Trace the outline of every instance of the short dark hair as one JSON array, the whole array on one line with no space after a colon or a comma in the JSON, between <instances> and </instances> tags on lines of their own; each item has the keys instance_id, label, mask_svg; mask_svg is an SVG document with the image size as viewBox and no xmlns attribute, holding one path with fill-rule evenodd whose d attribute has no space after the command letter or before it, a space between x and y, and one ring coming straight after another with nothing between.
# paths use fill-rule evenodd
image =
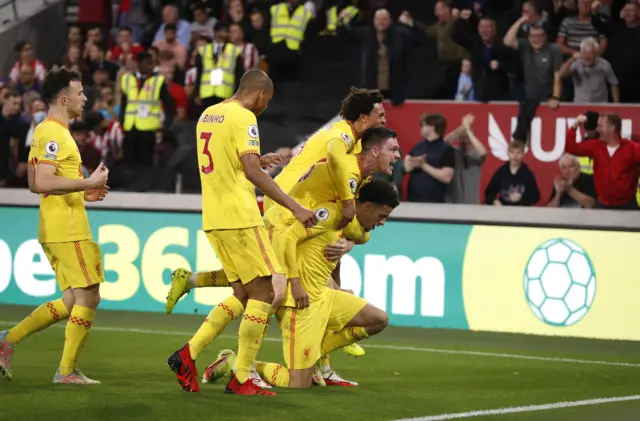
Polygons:
<instances>
[{"instance_id":1,"label":"short dark hair","mask_svg":"<svg viewBox=\"0 0 640 421\"><path fill-rule=\"evenodd\" d=\"M207 14L207 12L206 8L203 4L199 3L201 4L196 4L192 9L193 12L198 11L200 11L206 14Z\"/></svg>"},{"instance_id":2,"label":"short dark hair","mask_svg":"<svg viewBox=\"0 0 640 421\"><path fill-rule=\"evenodd\" d=\"M612 113L606 113L608 114L603 114L602 117L606 119L609 124L613 125L616 132L619 133L621 132L622 120L620 116L616 114Z\"/></svg>"},{"instance_id":3,"label":"short dark hair","mask_svg":"<svg viewBox=\"0 0 640 421\"><path fill-rule=\"evenodd\" d=\"M385 141L390 138L396 138L397 134L395 130L385 127L379 127L375 128L370 128L365 131L363 135L361 140L362 150L365 151L369 150L370 148L379 144Z\"/></svg>"},{"instance_id":4,"label":"short dark hair","mask_svg":"<svg viewBox=\"0 0 640 421\"><path fill-rule=\"evenodd\" d=\"M22 51L26 46L31 44L31 42L24 40L19 40L14 46L14 51L17 53L21 53Z\"/></svg>"},{"instance_id":5,"label":"short dark hair","mask_svg":"<svg viewBox=\"0 0 640 421\"><path fill-rule=\"evenodd\" d=\"M153 58L150 53L144 51L140 51L137 56L137 60L139 63L143 61L149 60L153 60Z\"/></svg>"},{"instance_id":6,"label":"short dark hair","mask_svg":"<svg viewBox=\"0 0 640 421\"><path fill-rule=\"evenodd\" d=\"M539 2L535 0L528 0L524 2L524 4L528 4L533 10L536 14L541 14L542 10L542 8Z\"/></svg>"},{"instance_id":7,"label":"short dark hair","mask_svg":"<svg viewBox=\"0 0 640 421\"><path fill-rule=\"evenodd\" d=\"M79 72L62 67L55 70L51 70L46 74L42 89L43 100L48 104L55 100L64 89L68 88L71 82L76 81L81 82L81 76Z\"/></svg>"},{"instance_id":8,"label":"short dark hair","mask_svg":"<svg viewBox=\"0 0 640 421\"><path fill-rule=\"evenodd\" d=\"M119 28L119 32L127 32L132 33L132 28L128 26L123 26Z\"/></svg>"},{"instance_id":9,"label":"short dark hair","mask_svg":"<svg viewBox=\"0 0 640 421\"><path fill-rule=\"evenodd\" d=\"M357 201L361 203L371 203L382 206L388 206L395 209L399 204L398 195L392 184L382 178L374 178L370 181L364 183L358 192Z\"/></svg>"},{"instance_id":10,"label":"short dark hair","mask_svg":"<svg viewBox=\"0 0 640 421\"><path fill-rule=\"evenodd\" d=\"M175 24L169 23L165 25L164 31L177 31L177 26Z\"/></svg>"},{"instance_id":11,"label":"short dark hair","mask_svg":"<svg viewBox=\"0 0 640 421\"><path fill-rule=\"evenodd\" d=\"M375 104L383 102L384 98L380 91L376 89L361 89L351 86L349 95L342 101L340 114L346 121L356 121L362 114L369 115L373 109Z\"/></svg>"},{"instance_id":12,"label":"short dark hair","mask_svg":"<svg viewBox=\"0 0 640 421\"><path fill-rule=\"evenodd\" d=\"M447 124L446 120L444 116L440 114L426 114L421 117L420 122L420 126L428 125L429 126L434 127L434 129L439 136L443 135L446 129Z\"/></svg>"},{"instance_id":13,"label":"short dark hair","mask_svg":"<svg viewBox=\"0 0 640 421\"><path fill-rule=\"evenodd\" d=\"M5 100L10 98L17 97L21 97L21 96L20 92L13 88L7 88L7 89L4 94L4 98Z\"/></svg>"}]
</instances>

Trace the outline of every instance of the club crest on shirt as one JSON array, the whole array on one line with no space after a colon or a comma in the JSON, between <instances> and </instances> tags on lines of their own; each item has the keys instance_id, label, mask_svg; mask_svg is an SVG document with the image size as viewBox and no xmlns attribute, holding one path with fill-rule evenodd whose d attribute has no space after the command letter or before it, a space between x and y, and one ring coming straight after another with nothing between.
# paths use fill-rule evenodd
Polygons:
<instances>
[{"instance_id":1,"label":"club crest on shirt","mask_svg":"<svg viewBox=\"0 0 640 421\"><path fill-rule=\"evenodd\" d=\"M351 146L351 142L352 142L351 138L348 134L344 133L341 134L342 139L346 142L347 146Z\"/></svg>"},{"instance_id":2,"label":"club crest on shirt","mask_svg":"<svg viewBox=\"0 0 640 421\"><path fill-rule=\"evenodd\" d=\"M329 217L329 213L328 209L324 208L323 208L316 210L316 216L320 222L325 220Z\"/></svg>"},{"instance_id":3,"label":"club crest on shirt","mask_svg":"<svg viewBox=\"0 0 640 421\"><path fill-rule=\"evenodd\" d=\"M357 188L357 182L355 179L351 178L350 180L349 178L349 186L351 190L352 193L355 193Z\"/></svg>"},{"instance_id":4,"label":"club crest on shirt","mask_svg":"<svg viewBox=\"0 0 640 421\"><path fill-rule=\"evenodd\" d=\"M48 155L53 155L54 159L55 158L59 150L59 144L54 141L48 141L45 146L45 150Z\"/></svg>"},{"instance_id":5,"label":"club crest on shirt","mask_svg":"<svg viewBox=\"0 0 640 421\"><path fill-rule=\"evenodd\" d=\"M248 135L252 138L257 139L259 135L258 129L256 125L250 125L248 129Z\"/></svg>"}]
</instances>

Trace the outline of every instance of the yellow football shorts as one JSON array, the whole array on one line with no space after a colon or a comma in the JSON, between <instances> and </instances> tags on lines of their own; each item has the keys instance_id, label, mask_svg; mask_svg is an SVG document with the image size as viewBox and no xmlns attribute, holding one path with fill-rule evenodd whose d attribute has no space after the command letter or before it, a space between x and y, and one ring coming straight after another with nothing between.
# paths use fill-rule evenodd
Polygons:
<instances>
[{"instance_id":1,"label":"yellow football shorts","mask_svg":"<svg viewBox=\"0 0 640 421\"><path fill-rule=\"evenodd\" d=\"M79 241L50 243L45 243L41 245L51 265L56 277L56 279L61 291L71 288L84 288L104 282L104 274L102 268L102 258L99 246L93 240L83 240Z\"/></svg>"},{"instance_id":2,"label":"yellow football shorts","mask_svg":"<svg viewBox=\"0 0 640 421\"><path fill-rule=\"evenodd\" d=\"M328 289L323 298L313 301L307 309L299 309L288 307L280 307L276 315L279 321L283 340L283 352L286 364L290 370L298 369L302 370L312 367L321 356L321 348L323 337L327 331L340 331L367 305L367 301L357 296L338 290Z\"/></svg>"},{"instance_id":3,"label":"yellow football shorts","mask_svg":"<svg viewBox=\"0 0 640 421\"><path fill-rule=\"evenodd\" d=\"M250 228L219 230L211 230L206 232L207 237L217 255L230 282L241 280L244 285L259 277L267 277L277 273L283 273L269 240L268 232L264 226L255 226Z\"/></svg>"}]
</instances>

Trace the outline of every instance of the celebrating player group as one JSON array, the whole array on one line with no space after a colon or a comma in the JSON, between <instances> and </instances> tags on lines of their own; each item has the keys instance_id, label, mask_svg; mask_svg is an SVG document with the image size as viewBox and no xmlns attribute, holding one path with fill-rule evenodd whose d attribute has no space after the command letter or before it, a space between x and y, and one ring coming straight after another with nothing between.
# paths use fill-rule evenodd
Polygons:
<instances>
[{"instance_id":1,"label":"celebrating player group","mask_svg":"<svg viewBox=\"0 0 640 421\"><path fill-rule=\"evenodd\" d=\"M206 367L202 381L208 383L230 376L224 393L247 395L274 395L271 387L302 388L318 385L358 386L336 374L329 365L329 355L339 348L356 357L365 353L355 342L381 332L389 321L386 313L340 287L339 259L356 245L366 243L375 227L383 225L399 201L396 191L387 181L370 178L375 173L391 174L393 164L401 157L395 131L386 128L381 92L353 88L341 105L342 120L313 135L274 181L262 169L281 160L277 154L261 155L257 117L266 109L274 91L271 79L261 70L250 70L242 77L235 97L205 109L197 124L198 167L201 175L203 229L222 265L222 271L192 273L180 267L173 272L165 309L170 314L180 298L196 287L231 287L234 293L211 311L195 335L181 348L169 356L168 363L183 391L199 392L196 358L234 319L241 318L237 351L221 350L216 361ZM64 68L48 73L43 89L49 105L49 116L36 130L30 156L29 184L32 192L41 194L39 240L55 272L63 298L44 304L11 330L0 333L0 373L11 379L11 360L17 344L24 338L62 319L68 319L62 363L54 378L54 383L95 384L74 366L99 302L99 285L103 280L100 251L91 238L84 202L106 198L108 169L101 165L87 180L79 172L80 156L67 128L69 120L80 115L86 100L77 74ZM284 365L257 361L257 355L273 315L282 330ZM257 205L255 187L266 194L263 218Z\"/></svg>"}]
</instances>

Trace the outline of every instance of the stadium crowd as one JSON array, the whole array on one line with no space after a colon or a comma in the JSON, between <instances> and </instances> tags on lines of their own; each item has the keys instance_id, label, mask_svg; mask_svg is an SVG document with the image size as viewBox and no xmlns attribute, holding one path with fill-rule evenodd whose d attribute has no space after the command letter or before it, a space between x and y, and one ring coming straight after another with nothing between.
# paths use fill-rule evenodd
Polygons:
<instances>
[{"instance_id":1,"label":"stadium crowd","mask_svg":"<svg viewBox=\"0 0 640 421\"><path fill-rule=\"evenodd\" d=\"M87 101L84 115L69 127L79 147L87 174L102 162L123 172L113 171L113 187L141 191L165 188L152 183L131 186L132 168L162 169L176 148L182 124L197 119L203 109L233 96L242 73L256 67L267 71L276 83L298 78L298 62L306 41L317 36L342 37L352 40L362 62L355 86L378 89L396 106L409 97L466 101L516 100L520 105L518 121L509 150L509 161L495 173L484 192L480 190L480 173L487 151L473 131L473 115L460 122L448 122L440 115L425 115L420 122L422 138L394 169L393 182L409 201L426 202L478 203L533 206L541 200L535 174L522 162L531 124L540 103L556 109L563 103L640 102L640 86L633 77L640 64L640 1L636 0L435 1L434 23L422 22L412 15L410 5L403 11L390 0L274 0L186 0L180 1L120 0L114 9L111 0L80 1L79 23L69 25L64 55L55 63L41 63L31 42L22 40L15 45L16 62L2 82L0 93L0 186L26 187L26 163L34 127L45 118L46 106L39 95L46 69L65 66L82 73ZM562 175L556 179L548 206L637 208L635 195L638 178L636 147L620 137L620 117L585 111L583 121L588 136L605 140L609 155L570 144L559 163ZM435 91L422 95L409 90L409 57L416 47L429 42L435 40L441 82ZM285 146L277 151L284 156L283 164L268 171L275 177L296 151ZM630 149L630 159L617 159L616 148ZM587 153L593 158L576 158Z\"/></svg>"}]
</instances>

